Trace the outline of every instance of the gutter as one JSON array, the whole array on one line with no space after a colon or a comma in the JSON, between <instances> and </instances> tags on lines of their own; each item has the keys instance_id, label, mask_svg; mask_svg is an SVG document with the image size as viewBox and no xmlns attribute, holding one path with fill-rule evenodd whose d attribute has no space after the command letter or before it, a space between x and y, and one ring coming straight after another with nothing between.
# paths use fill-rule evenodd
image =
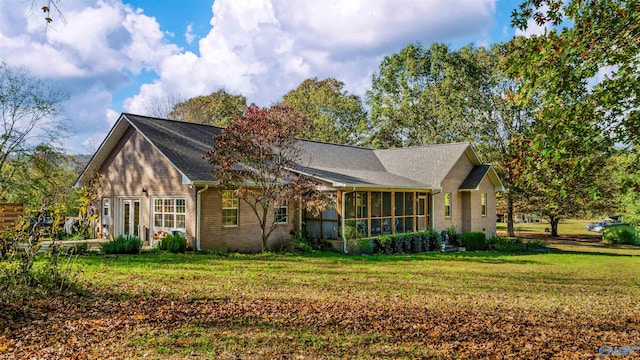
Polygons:
<instances>
[{"instance_id":1,"label":"gutter","mask_svg":"<svg viewBox=\"0 0 640 360\"><path fill-rule=\"evenodd\" d=\"M342 214L341 215L341 222L343 245L343 252L348 255L348 250L347 241L345 233L345 217L346 209L345 211L346 199L346 194L355 192L356 188L355 186L351 191L345 192L342 193L341 210Z\"/></svg>"},{"instance_id":2,"label":"gutter","mask_svg":"<svg viewBox=\"0 0 640 360\"><path fill-rule=\"evenodd\" d=\"M207 190L208 190L209 186L207 183L202 189L197 191L196 206L196 213L197 211L196 218L197 225L196 232L196 251L199 252L201 251L200 245L201 223L201 194Z\"/></svg>"}]
</instances>

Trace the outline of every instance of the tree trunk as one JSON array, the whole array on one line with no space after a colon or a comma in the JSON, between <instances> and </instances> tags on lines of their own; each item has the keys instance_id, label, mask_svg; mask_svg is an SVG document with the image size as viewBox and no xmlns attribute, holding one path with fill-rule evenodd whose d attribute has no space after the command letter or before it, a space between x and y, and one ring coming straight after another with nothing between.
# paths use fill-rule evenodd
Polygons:
<instances>
[{"instance_id":1,"label":"tree trunk","mask_svg":"<svg viewBox=\"0 0 640 360\"><path fill-rule=\"evenodd\" d=\"M514 208L513 199L511 195L512 194L507 193L507 228L508 236L511 237L515 237L514 226L513 212Z\"/></svg>"},{"instance_id":2,"label":"tree trunk","mask_svg":"<svg viewBox=\"0 0 640 360\"><path fill-rule=\"evenodd\" d=\"M554 217L550 217L551 233L551 237L557 237L558 235L558 226L560 219L561 218Z\"/></svg>"},{"instance_id":3,"label":"tree trunk","mask_svg":"<svg viewBox=\"0 0 640 360\"><path fill-rule=\"evenodd\" d=\"M268 236L270 233L268 234L266 230L267 223L268 207L261 203L262 209L262 219L260 222L261 227L262 247L262 252L265 252L267 249L267 244Z\"/></svg>"}]
</instances>

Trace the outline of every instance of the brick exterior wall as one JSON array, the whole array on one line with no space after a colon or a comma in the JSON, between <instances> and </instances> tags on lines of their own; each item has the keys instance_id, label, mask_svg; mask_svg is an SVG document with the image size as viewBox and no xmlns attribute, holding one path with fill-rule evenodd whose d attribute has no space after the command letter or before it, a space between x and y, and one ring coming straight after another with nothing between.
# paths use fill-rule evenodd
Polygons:
<instances>
[{"instance_id":1,"label":"brick exterior wall","mask_svg":"<svg viewBox=\"0 0 640 360\"><path fill-rule=\"evenodd\" d=\"M238 226L222 226L222 189L216 188L211 188L201 194L201 219L202 223L200 241L202 249L212 249L224 251L253 252L261 252L262 246L259 222L251 207L242 200L239 201ZM277 225L277 227L269 238L268 245L269 249L276 249L286 244L290 237L290 231L296 228L298 220L298 211L295 205L290 202L288 212L288 224ZM274 211L269 211L268 222L272 222Z\"/></svg>"},{"instance_id":2,"label":"brick exterior wall","mask_svg":"<svg viewBox=\"0 0 640 360\"><path fill-rule=\"evenodd\" d=\"M460 186L469 173L473 169L473 165L467 155L463 154L450 171L442 182L442 190L440 193L433 195L433 202L434 209L433 214L434 222L433 222L435 230L439 232L448 228L454 226L460 230L463 224L462 211L463 208L462 195L458 190ZM451 217L444 218L444 201L445 193L451 193Z\"/></svg>"},{"instance_id":3,"label":"brick exterior wall","mask_svg":"<svg viewBox=\"0 0 640 360\"><path fill-rule=\"evenodd\" d=\"M103 198L110 198L110 234L114 234L115 227L114 220L114 215L118 216L117 199L132 199L140 200L140 224L145 225L151 236L153 232L152 210L154 197L181 197L186 199L186 239L194 245L196 230L196 203L195 190L188 185L182 185L182 176L168 161L164 156L160 153L141 135L130 126L110 155L102 165L100 169L103 179L98 192L98 200L97 209L101 209ZM105 222L100 210L100 225ZM143 188L147 190L147 194L142 193Z\"/></svg>"},{"instance_id":4,"label":"brick exterior wall","mask_svg":"<svg viewBox=\"0 0 640 360\"><path fill-rule=\"evenodd\" d=\"M487 175L480 184L479 191L472 192L471 209L472 217L471 215L472 223L471 221L473 231L483 231L487 236L495 235L496 231L497 214L496 213L496 194L495 187ZM487 193L487 212L486 216L482 216L481 207L481 193Z\"/></svg>"},{"instance_id":5,"label":"brick exterior wall","mask_svg":"<svg viewBox=\"0 0 640 360\"><path fill-rule=\"evenodd\" d=\"M439 232L448 228L454 226L460 231L481 231L489 236L495 234L496 230L496 194L495 187L487 175L480 184L479 191L470 191L460 192L458 189L473 167L473 165L467 155L463 154L446 177L442 184L443 189L440 193L433 195L433 222L435 230ZM444 193L451 192L452 216L445 219L444 212ZM487 193L487 215L482 217L481 210L481 193Z\"/></svg>"}]
</instances>

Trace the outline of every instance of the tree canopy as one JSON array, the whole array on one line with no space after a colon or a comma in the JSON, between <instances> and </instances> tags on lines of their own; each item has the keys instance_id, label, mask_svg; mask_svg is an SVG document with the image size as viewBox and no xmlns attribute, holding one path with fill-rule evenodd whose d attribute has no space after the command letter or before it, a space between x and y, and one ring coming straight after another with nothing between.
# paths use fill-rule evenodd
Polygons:
<instances>
[{"instance_id":1,"label":"tree canopy","mask_svg":"<svg viewBox=\"0 0 640 360\"><path fill-rule=\"evenodd\" d=\"M247 107L246 98L242 95L236 95L228 93L223 88L206 96L200 96L194 97L182 102L177 103L169 114L169 118L176 120L224 127L232 123L237 116L242 116L243 110Z\"/></svg>"},{"instance_id":2,"label":"tree canopy","mask_svg":"<svg viewBox=\"0 0 640 360\"><path fill-rule=\"evenodd\" d=\"M308 129L301 133L301 137L305 139L345 144L359 145L364 142L368 133L367 113L363 108L360 98L345 91L343 82L332 78L320 80L314 77L303 81L296 89L290 91L283 96L282 104L291 106L296 110L305 114L309 123Z\"/></svg>"},{"instance_id":3,"label":"tree canopy","mask_svg":"<svg viewBox=\"0 0 640 360\"><path fill-rule=\"evenodd\" d=\"M575 132L586 121L621 142L636 146L640 135L640 40L640 3L636 1L618 0L526 0L512 13L513 25L525 31L531 22L546 26L544 34L515 38L507 48L508 63L507 72L521 83L518 95L518 101L527 102L533 93L540 97L541 117L556 133ZM567 112L571 117L557 116Z\"/></svg>"},{"instance_id":4,"label":"tree canopy","mask_svg":"<svg viewBox=\"0 0 640 360\"><path fill-rule=\"evenodd\" d=\"M487 74L478 58L486 50L469 45L453 52L444 44L434 43L427 50L419 44L411 44L395 54L385 57L372 80L372 88L367 93L366 103L370 106L373 131L371 143L374 147L394 147L466 141L473 140L477 129L477 122L473 109L478 100L482 97Z\"/></svg>"},{"instance_id":5,"label":"tree canopy","mask_svg":"<svg viewBox=\"0 0 640 360\"><path fill-rule=\"evenodd\" d=\"M601 204L601 198L609 198L605 169L606 161L613 148L615 139L621 144L635 145L638 139L639 79L640 60L638 56L639 20L638 3L612 0L595 1L528 0L513 12L513 24L524 30L533 21L546 27L543 34L517 37L504 46L505 70L509 76L517 80L519 85L513 100L520 104L530 104L535 101L534 124L532 135L521 137L520 146L525 156L521 157L524 175L533 202L538 204L538 211L548 216L552 224L552 235L556 235L555 221L567 216L575 216L578 211Z\"/></svg>"},{"instance_id":6,"label":"tree canopy","mask_svg":"<svg viewBox=\"0 0 640 360\"><path fill-rule=\"evenodd\" d=\"M46 149L50 155L54 140L58 140L64 131L59 118L63 111L63 104L68 96L44 81L29 74L26 70L11 68L4 63L0 63L0 123L3 132L0 136L0 201L4 201L7 197L12 185L16 185L15 176L30 166L34 154L38 153L38 149Z\"/></svg>"}]
</instances>

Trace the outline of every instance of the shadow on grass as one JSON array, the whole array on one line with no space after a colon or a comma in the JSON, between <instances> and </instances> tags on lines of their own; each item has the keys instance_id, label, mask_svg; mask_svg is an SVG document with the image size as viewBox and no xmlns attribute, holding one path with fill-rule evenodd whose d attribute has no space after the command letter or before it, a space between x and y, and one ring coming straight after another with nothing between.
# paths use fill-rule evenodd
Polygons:
<instances>
[{"instance_id":1,"label":"shadow on grass","mask_svg":"<svg viewBox=\"0 0 640 360\"><path fill-rule=\"evenodd\" d=\"M629 257L640 256L640 254L628 254L611 252L601 251L588 251L576 249L574 250L570 249L566 249L552 248L552 253L559 254L583 255L603 256L622 257Z\"/></svg>"},{"instance_id":2,"label":"shadow on grass","mask_svg":"<svg viewBox=\"0 0 640 360\"><path fill-rule=\"evenodd\" d=\"M446 253L432 252L413 254L397 254L353 255L330 252L292 253L272 253L248 254L231 253L225 254L193 253L187 254L151 253L135 255L91 255L80 258L82 263L91 266L153 267L160 268L166 265L214 265L216 261L259 262L292 262L322 260L335 264L339 263L346 265L351 263L386 262L391 263L421 261L446 261L469 262L501 264L528 264L539 263L531 258L540 254L538 253L509 253L489 251L481 252L466 252ZM524 260L523 256L529 257Z\"/></svg>"}]
</instances>

